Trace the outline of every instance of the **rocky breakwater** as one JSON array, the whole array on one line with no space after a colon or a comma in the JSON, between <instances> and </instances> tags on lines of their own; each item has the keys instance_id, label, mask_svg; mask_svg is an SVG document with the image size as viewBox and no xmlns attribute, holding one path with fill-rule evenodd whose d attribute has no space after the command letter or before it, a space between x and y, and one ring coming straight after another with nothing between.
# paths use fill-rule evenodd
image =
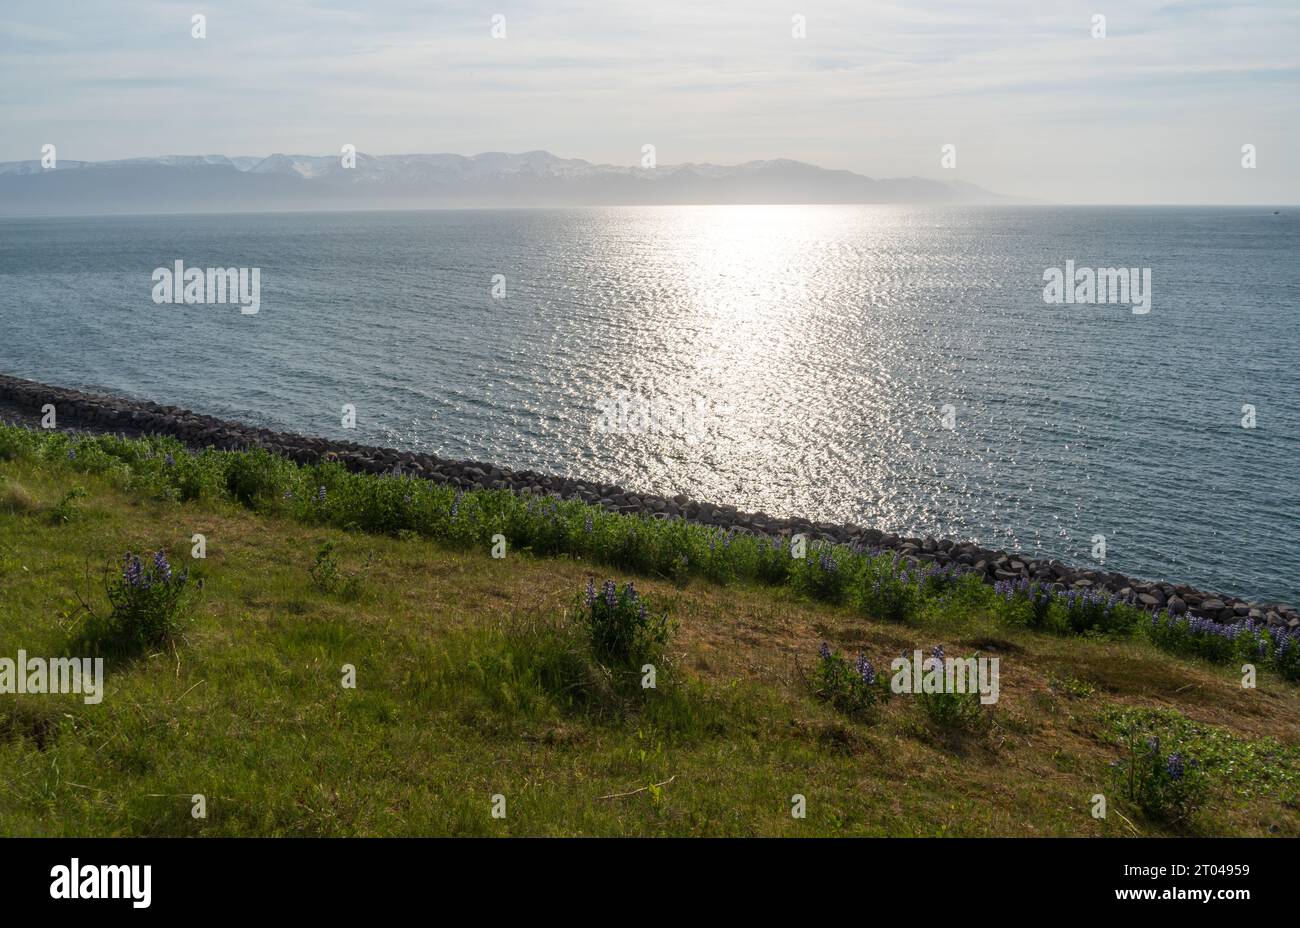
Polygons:
<instances>
[{"instance_id":1,"label":"rocky breakwater","mask_svg":"<svg viewBox=\"0 0 1300 928\"><path fill-rule=\"evenodd\" d=\"M356 471L377 474L398 472L468 489L497 489L575 499L619 512L663 519L680 519L770 538L800 534L810 539L896 552L911 563L954 564L981 575L989 582L1025 579L1067 589L1103 591L1131 597L1144 609L1196 614L1226 623L1250 619L1276 627L1300 627L1300 610L1282 603L1255 603L1170 582L1140 580L1116 573L982 547L973 542L907 537L860 526L811 521L800 517L781 518L691 499L684 495L667 497L631 492L613 485L522 470L512 471L484 462L447 460L428 454L272 431L214 418L176 407L79 392L0 374L0 405L12 412L6 418L35 423L46 404L54 406L59 428L138 435L169 435L196 449L241 450L259 447L306 465L329 457Z\"/></svg>"}]
</instances>

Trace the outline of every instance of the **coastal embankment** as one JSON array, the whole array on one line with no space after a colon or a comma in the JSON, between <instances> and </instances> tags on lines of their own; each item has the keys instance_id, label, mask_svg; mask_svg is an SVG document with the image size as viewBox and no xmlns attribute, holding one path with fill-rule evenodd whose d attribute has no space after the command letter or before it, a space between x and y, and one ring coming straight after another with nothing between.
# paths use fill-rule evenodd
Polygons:
<instances>
[{"instance_id":1,"label":"coastal embankment","mask_svg":"<svg viewBox=\"0 0 1300 928\"><path fill-rule=\"evenodd\" d=\"M78 391L0 374L0 420L39 428L52 408L54 427L65 430L123 434L128 436L167 435L197 449L241 450L261 448L305 465L331 457L353 471L376 474L396 472L463 488L509 490L522 495L554 495L598 505L611 511L662 519L683 519L728 530L776 538L800 534L809 539L894 552L911 562L956 566L982 575L988 582L1028 580L1062 589L1089 590L1121 596L1148 610L1165 610L1176 615L1189 612L1227 624L1250 620L1273 627L1300 628L1300 609L1285 603L1249 601L1164 580L1142 580L1098 568L1073 565L1019 553L985 548L972 541L908 537L867 527L739 511L735 507L696 500L682 494L666 497L628 491L618 486L523 470L510 470L485 462L448 460L434 455L275 431L211 417L173 406Z\"/></svg>"}]
</instances>

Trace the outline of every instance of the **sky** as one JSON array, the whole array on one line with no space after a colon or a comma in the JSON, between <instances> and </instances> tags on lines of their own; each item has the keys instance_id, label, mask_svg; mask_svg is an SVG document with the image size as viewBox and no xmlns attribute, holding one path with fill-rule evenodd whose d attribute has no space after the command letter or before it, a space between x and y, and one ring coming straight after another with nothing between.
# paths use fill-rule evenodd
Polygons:
<instances>
[{"instance_id":1,"label":"sky","mask_svg":"<svg viewBox=\"0 0 1300 928\"><path fill-rule=\"evenodd\" d=\"M450 0L229 0L222 2L3 0L0 17L0 161L36 159L47 142L65 159L98 160L170 154L328 154L348 143L369 154L546 150L595 162L634 165L651 143L661 164L790 158L878 177L918 176L969 181L997 192L1063 203L1300 203L1300 1L1190 2L1015 0L877 3L870 0L546 0ZM1255 146L1256 168L1242 168L1242 145ZM191 36L194 14L206 16L206 38ZM956 167L941 165L944 145L955 145ZM1105 16L1105 38L1093 37L1095 15ZM504 38L492 37L495 15L504 17ZM795 38L794 16L804 16L806 37Z\"/></svg>"}]
</instances>

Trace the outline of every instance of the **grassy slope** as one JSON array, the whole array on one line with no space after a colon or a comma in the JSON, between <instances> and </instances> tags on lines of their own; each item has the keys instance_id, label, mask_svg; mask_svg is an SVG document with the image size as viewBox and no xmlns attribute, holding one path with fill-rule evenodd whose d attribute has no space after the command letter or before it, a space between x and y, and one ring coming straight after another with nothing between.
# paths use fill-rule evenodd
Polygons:
<instances>
[{"instance_id":1,"label":"grassy slope","mask_svg":"<svg viewBox=\"0 0 1300 928\"><path fill-rule=\"evenodd\" d=\"M1235 757L1249 757L1255 739L1272 735L1289 748L1285 757L1260 760L1278 779L1262 786L1249 769L1219 777L1214 800L1186 830L1217 834L1299 834L1300 688L1263 674L1258 690L1244 690L1231 670L1171 657L1139 641L1082 640L1004 628L977 614L936 628L868 622L846 610L798 600L784 590L696 581L685 587L636 577L643 592L669 608L680 627L671 647L688 682L682 694L641 717L614 723L554 707L520 680L514 688L480 681L474 669L501 649L501 630L561 613L590 576L610 573L570 560L451 552L431 542L348 533L260 515L226 502L161 504L122 491L105 478L11 460L0 467L0 656L64 654L79 594L102 606L102 572L128 549L186 551L194 531L208 536L205 585L183 647L109 667L105 700L89 707L77 696L0 696L0 834L343 834L1112 835L1169 833L1122 803L1108 778L1107 764L1119 756L1101 714L1113 705L1173 708L1236 739ZM987 732L945 738L927 728L909 697L893 698L874 725L848 721L808 697L797 672L822 641L880 658L943 641L951 654L980 648L1002 658L1002 696ZM307 574L318 545L331 538L350 567L373 551L376 560L359 602L317 592ZM72 522L56 525L47 510L74 483L90 491ZM1106 821L1089 816L1089 798L1098 791L1111 798ZM190 818L193 793L207 795L208 819ZM339 686L343 663L357 666L358 689ZM791 818L790 796L807 795L807 819ZM490 795L507 796L507 818L490 817ZM603 799L671 779L663 788Z\"/></svg>"}]
</instances>

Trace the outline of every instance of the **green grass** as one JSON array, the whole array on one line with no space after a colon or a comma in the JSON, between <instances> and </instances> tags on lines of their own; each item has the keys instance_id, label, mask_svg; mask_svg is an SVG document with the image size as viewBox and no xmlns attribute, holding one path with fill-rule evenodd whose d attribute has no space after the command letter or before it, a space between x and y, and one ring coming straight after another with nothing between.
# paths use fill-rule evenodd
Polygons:
<instances>
[{"instance_id":1,"label":"green grass","mask_svg":"<svg viewBox=\"0 0 1300 928\"><path fill-rule=\"evenodd\" d=\"M265 455L185 455L176 443L85 440L0 429L0 656L65 654L85 623L82 603L104 610L106 572L119 570L124 553L162 549L204 581L175 645L109 662L103 703L86 706L78 696L0 695L0 834L33 835L570 835L963 835L1300 834L1300 691L1262 662L1257 689L1244 689L1233 665L1166 653L1138 632L1080 636L1028 628L1002 600L972 580L933 590L910 583L902 622L880 618L899 597L871 597L867 579L890 569L882 560L838 549L842 579L824 577L818 564L780 562L752 542L703 529L616 516L576 504L465 494L413 481L354 476L333 465L304 469ZM867 719L840 714L804 684L822 640L850 655L863 650L880 668L901 651L944 643L951 653L998 655L1003 695L982 726L956 733L935 728L911 696L893 696ZM629 580L677 624L656 690L621 685L590 654L573 602L590 577ZM1122 728L1155 729L1203 759L1213 779L1210 799L1188 823L1148 820L1114 793L1110 771ZM313 581L311 572L325 544L338 575L358 579L346 589ZM1091 796L1107 794L1109 817L1091 818ZM195 533L206 535L207 559L188 557ZM490 557L491 536L509 539L506 558ZM793 794L807 796L807 818L790 816ZM206 796L207 818L190 817L193 794ZM490 815L495 794L506 796L506 818ZM344 664L355 666L356 689L342 687Z\"/></svg>"}]
</instances>

